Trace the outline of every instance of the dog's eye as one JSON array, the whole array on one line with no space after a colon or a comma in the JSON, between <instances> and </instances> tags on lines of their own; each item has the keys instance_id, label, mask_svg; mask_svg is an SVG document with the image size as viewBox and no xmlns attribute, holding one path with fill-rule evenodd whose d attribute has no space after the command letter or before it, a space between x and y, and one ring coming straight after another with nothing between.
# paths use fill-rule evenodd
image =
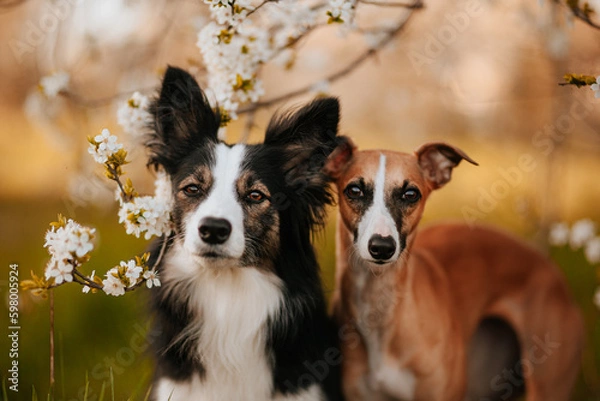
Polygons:
<instances>
[{"instance_id":1,"label":"dog's eye","mask_svg":"<svg viewBox=\"0 0 600 401\"><path fill-rule=\"evenodd\" d=\"M421 195L419 191L415 189L407 189L402 195L402 200L403 200L409 203L414 203L418 201L420 199Z\"/></svg>"},{"instance_id":2,"label":"dog's eye","mask_svg":"<svg viewBox=\"0 0 600 401\"><path fill-rule=\"evenodd\" d=\"M253 190L246 195L246 198L249 202L254 203L259 203L263 202L266 198L266 196L261 192L257 190Z\"/></svg>"},{"instance_id":3,"label":"dog's eye","mask_svg":"<svg viewBox=\"0 0 600 401\"><path fill-rule=\"evenodd\" d=\"M184 194L191 197L196 196L200 194L200 190L199 186L194 184L191 184L186 186L181 190L185 193Z\"/></svg>"},{"instance_id":4,"label":"dog's eye","mask_svg":"<svg viewBox=\"0 0 600 401\"><path fill-rule=\"evenodd\" d=\"M347 197L351 199L358 199L363 197L364 196L364 192L363 191L359 186L355 184L351 184L344 191Z\"/></svg>"}]
</instances>

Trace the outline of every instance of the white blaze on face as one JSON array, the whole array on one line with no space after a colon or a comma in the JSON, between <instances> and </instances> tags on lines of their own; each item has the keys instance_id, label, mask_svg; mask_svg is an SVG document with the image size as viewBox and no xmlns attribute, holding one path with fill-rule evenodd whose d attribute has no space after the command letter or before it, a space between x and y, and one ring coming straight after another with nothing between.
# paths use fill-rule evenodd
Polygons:
<instances>
[{"instance_id":1,"label":"white blaze on face","mask_svg":"<svg viewBox=\"0 0 600 401\"><path fill-rule=\"evenodd\" d=\"M213 183L206 198L193 213L186 224L184 246L186 250L194 254L200 254L205 251L212 250L231 258L241 258L245 248L244 225L244 212L240 203L236 186L245 153L245 146L241 144L230 147L221 143L214 148L215 162L210 171L213 177ZM230 236L222 245L208 245L201 240L199 233L199 228L202 221L208 217L225 219L230 223L232 228Z\"/></svg>"},{"instance_id":2,"label":"white blaze on face","mask_svg":"<svg viewBox=\"0 0 600 401\"><path fill-rule=\"evenodd\" d=\"M389 211L386 205L385 198L386 162L386 156L382 154L380 156L378 170L374 181L373 202L359 222L357 244L359 254L362 259L370 261L375 261L369 252L369 241L375 235L379 235L383 237L392 237L396 245L396 249L389 262L395 261L399 254L399 234L397 230L396 224Z\"/></svg>"}]
</instances>

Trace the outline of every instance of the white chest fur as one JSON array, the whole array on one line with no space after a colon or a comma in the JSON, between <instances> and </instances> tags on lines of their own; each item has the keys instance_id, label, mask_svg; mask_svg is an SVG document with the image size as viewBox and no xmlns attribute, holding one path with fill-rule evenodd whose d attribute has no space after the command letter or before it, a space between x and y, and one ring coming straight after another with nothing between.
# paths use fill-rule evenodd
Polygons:
<instances>
[{"instance_id":1,"label":"white chest fur","mask_svg":"<svg viewBox=\"0 0 600 401\"><path fill-rule=\"evenodd\" d=\"M395 286L394 271L375 271L364 265L359 261L354 262L362 264L354 269L355 275L355 293L353 299L355 303L354 307L357 314L357 326L364 340L367 349L369 372L365 382L369 388L374 400L380 395L383 400L391 397L405 401L409 401L414 399L416 384L416 377L410 369L403 367L404 363L386 354L387 344L395 339L390 338L388 331L394 318L394 310L398 304L398 300Z\"/></svg>"},{"instance_id":2,"label":"white chest fur","mask_svg":"<svg viewBox=\"0 0 600 401\"><path fill-rule=\"evenodd\" d=\"M157 401L195 400L200 401L265 400L316 401L321 399L320 389L314 387L293 398L273 398L272 374L265 348L267 319L278 313L282 300L282 284L279 278L273 274L253 268L229 267L203 267L194 261L180 248L175 248L166 259L162 284L169 290L186 299L195 318L182 334L180 341L193 340L197 343L197 356L206 370L204 377L195 376L190 380L178 383L164 378L157 383Z\"/></svg>"}]
</instances>

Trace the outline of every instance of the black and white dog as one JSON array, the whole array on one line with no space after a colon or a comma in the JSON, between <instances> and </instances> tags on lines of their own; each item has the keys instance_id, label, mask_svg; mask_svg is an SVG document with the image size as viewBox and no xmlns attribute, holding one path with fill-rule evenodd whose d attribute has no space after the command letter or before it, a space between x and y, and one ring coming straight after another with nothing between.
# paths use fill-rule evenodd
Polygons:
<instances>
[{"instance_id":1,"label":"black and white dog","mask_svg":"<svg viewBox=\"0 0 600 401\"><path fill-rule=\"evenodd\" d=\"M337 346L335 329L328 318L316 259L310 240L314 227L323 223L326 205L332 201L327 178L321 171L324 162L340 140L336 135L339 118L339 103L333 97L317 100L294 112L276 117L269 124L263 145L229 145L216 139L221 117L211 107L194 78L182 70L170 67L165 75L160 95L149 110L154 117L153 132L145 143L150 152L149 164L164 169L171 179L174 203L173 216L177 231L170 238L159 268L162 285L155 293L156 325L161 334L156 346L157 370L151 399L158 401L265 401L315 401L339 399L337 369L341 359ZM156 261L159 244L152 255Z\"/></svg>"}]
</instances>

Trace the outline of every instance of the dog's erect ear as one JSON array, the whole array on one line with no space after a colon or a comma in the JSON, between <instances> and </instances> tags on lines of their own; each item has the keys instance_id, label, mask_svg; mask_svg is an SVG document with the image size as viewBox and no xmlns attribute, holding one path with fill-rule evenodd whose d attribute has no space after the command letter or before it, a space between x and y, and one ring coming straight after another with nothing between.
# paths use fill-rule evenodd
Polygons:
<instances>
[{"instance_id":1,"label":"dog's erect ear","mask_svg":"<svg viewBox=\"0 0 600 401\"><path fill-rule=\"evenodd\" d=\"M473 160L460 149L444 143L428 143L423 145L415 152L418 159L419 165L424 173L427 180L431 183L432 189L436 189L441 187L451 180L452 169L458 165L463 159L475 165L479 164Z\"/></svg>"},{"instance_id":2,"label":"dog's erect ear","mask_svg":"<svg viewBox=\"0 0 600 401\"><path fill-rule=\"evenodd\" d=\"M217 134L220 124L220 115L212 109L205 95L200 88L193 76L181 69L169 66L164 76L159 97L154 101L149 110L153 118L152 131L145 145L150 151L149 164L156 166L161 165L170 173L180 160L195 149L209 141L217 142Z\"/></svg>"},{"instance_id":3,"label":"dog's erect ear","mask_svg":"<svg viewBox=\"0 0 600 401\"><path fill-rule=\"evenodd\" d=\"M277 115L272 118L268 126L265 138L265 144L280 146L300 145L311 146L309 145L319 146L320 144L333 143L337 133L340 116L339 103L336 98L328 97L314 100L307 105L297 110Z\"/></svg>"},{"instance_id":4,"label":"dog's erect ear","mask_svg":"<svg viewBox=\"0 0 600 401\"><path fill-rule=\"evenodd\" d=\"M284 168L287 175L294 176L301 176L309 181L314 174L322 175L322 169L326 159L339 143L337 132L339 120L339 101L334 98L323 98L315 100L298 110L274 116L268 126L264 143L280 149L286 158Z\"/></svg>"},{"instance_id":5,"label":"dog's erect ear","mask_svg":"<svg viewBox=\"0 0 600 401\"><path fill-rule=\"evenodd\" d=\"M333 201L332 197L328 189L328 185L331 179L322 170L328 157L341 141L337 134L339 119L339 101L334 98L321 98L313 101L300 109L273 117L267 129L264 144L275 150L277 157L285 175L285 183L291 199L302 199L310 209L311 223L322 223L324 216L324 205Z\"/></svg>"},{"instance_id":6,"label":"dog's erect ear","mask_svg":"<svg viewBox=\"0 0 600 401\"><path fill-rule=\"evenodd\" d=\"M351 160L356 149L355 145L351 139L345 136L339 136L340 141L338 145L329 156L326 161L323 170L323 172L332 178L335 179L339 178L344 172Z\"/></svg>"}]
</instances>

